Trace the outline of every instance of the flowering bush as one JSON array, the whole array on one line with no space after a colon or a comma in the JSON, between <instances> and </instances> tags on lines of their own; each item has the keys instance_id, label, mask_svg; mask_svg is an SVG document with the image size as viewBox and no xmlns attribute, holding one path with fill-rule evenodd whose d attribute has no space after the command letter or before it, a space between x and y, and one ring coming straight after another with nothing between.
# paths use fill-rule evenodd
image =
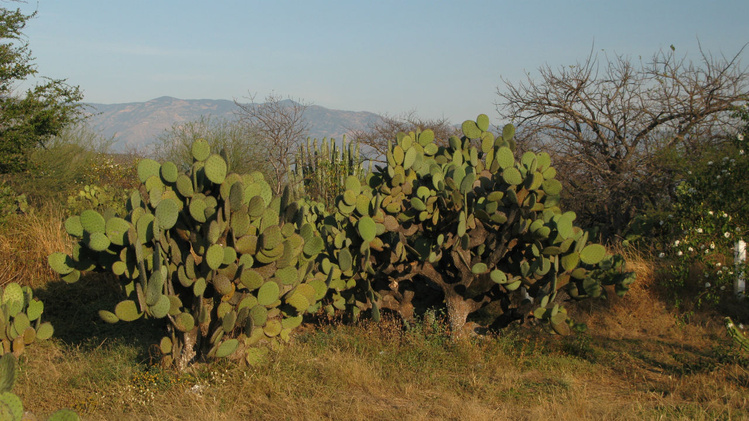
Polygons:
<instances>
[{"instance_id":1,"label":"flowering bush","mask_svg":"<svg viewBox=\"0 0 749 421\"><path fill-rule=\"evenodd\" d=\"M737 240L742 239L749 233L749 183L745 178L749 172L749 157L746 153L749 148L749 124L730 141L706 153L704 157L685 170L683 181L677 186L674 202L667 217L658 222L670 235L670 243L666 244L661 251L659 257L668 259L669 263L666 267L669 275L666 286L674 289L683 288L691 281L699 290L696 306L708 303L714 304L724 295L732 292L732 284L744 267L735 267L733 260L733 249ZM744 121L749 123L749 113L745 106L738 114Z\"/></svg>"}]
</instances>

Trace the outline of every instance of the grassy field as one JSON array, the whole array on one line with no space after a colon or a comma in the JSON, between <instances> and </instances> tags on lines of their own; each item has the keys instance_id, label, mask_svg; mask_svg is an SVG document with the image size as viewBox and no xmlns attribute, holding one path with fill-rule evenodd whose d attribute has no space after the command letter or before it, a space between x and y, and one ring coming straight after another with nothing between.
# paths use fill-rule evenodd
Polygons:
<instances>
[{"instance_id":1,"label":"grassy field","mask_svg":"<svg viewBox=\"0 0 749 421\"><path fill-rule=\"evenodd\" d=\"M0 284L14 281L32 286L45 303L44 319L52 322L57 330L54 339L29 346L20 362L21 371L14 390L40 419L60 408L73 408L86 420L373 419L535 420L539 419L684 420L749 419L749 356L731 347L718 314L700 312L688 318L670 309L659 293L651 258L629 255L629 266L638 272L638 280L627 297L570 305L572 315L589 326L588 332L570 337L551 336L537 326L518 326L495 335L478 336L454 343L447 339L444 322L420 323L408 332L395 320L349 326L331 322L305 326L282 351L271 354L263 364L244 369L224 362L196 365L184 374L154 366L152 344L161 336L154 322L107 325L98 319L97 310L113 306L117 299L116 285L107 277L91 276L73 285L62 284L46 267L46 254L71 248L61 227L59 214L49 212L20 218L0 229Z\"/></svg>"}]
</instances>

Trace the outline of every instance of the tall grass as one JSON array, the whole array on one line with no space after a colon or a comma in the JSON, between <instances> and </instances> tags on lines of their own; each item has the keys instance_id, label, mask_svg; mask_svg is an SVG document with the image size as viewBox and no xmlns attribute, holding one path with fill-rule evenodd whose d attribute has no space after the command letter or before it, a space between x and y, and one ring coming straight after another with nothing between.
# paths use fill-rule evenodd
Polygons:
<instances>
[{"instance_id":1,"label":"tall grass","mask_svg":"<svg viewBox=\"0 0 749 421\"><path fill-rule=\"evenodd\" d=\"M0 227L0 286L10 282L15 282L35 288L43 286L49 281L59 277L49 267L47 263L47 256L55 251L72 252L72 243L63 226L64 213L60 206L50 205L33 211L27 215L11 215Z\"/></svg>"}]
</instances>

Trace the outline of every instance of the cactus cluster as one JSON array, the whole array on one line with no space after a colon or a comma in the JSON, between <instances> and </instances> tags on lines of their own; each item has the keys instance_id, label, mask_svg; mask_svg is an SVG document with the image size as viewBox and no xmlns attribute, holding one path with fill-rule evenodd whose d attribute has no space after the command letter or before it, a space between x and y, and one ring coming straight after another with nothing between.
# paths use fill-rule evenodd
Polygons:
<instances>
[{"instance_id":1,"label":"cactus cluster","mask_svg":"<svg viewBox=\"0 0 749 421\"><path fill-rule=\"evenodd\" d=\"M367 172L363 166L358 143L348 143L344 135L340 148L333 139L322 139L319 144L317 139L307 139L306 145L300 147L295 159L295 168L290 173L290 183L298 197L304 197L324 204L328 210L335 205L335 198L342 193L342 188L347 177L352 175L358 178L363 179Z\"/></svg>"},{"instance_id":2,"label":"cactus cluster","mask_svg":"<svg viewBox=\"0 0 749 421\"><path fill-rule=\"evenodd\" d=\"M563 211L558 207L561 187L548 154L527 152L515 160L514 128L509 124L497 138L490 132L488 116L480 115L476 121L467 121L462 125L463 137L450 137L448 147L438 146L431 131L402 133L388 146L387 165L370 174L363 186L354 176L347 179L344 192L338 197L335 215L325 219L320 229L330 246L322 262L322 270L332 281L333 305L341 309L347 305L355 311L370 308L375 319L383 307L394 310L407 320L413 316L414 302L437 295L434 300L445 300L453 332L459 335L468 315L492 301L500 301L505 318L527 312L518 310L519 304L536 306L532 313L536 318L548 320L556 332L566 333L570 323L564 309L554 302L559 290L565 288L573 297L600 296L605 285L616 285L617 293L624 293L635 276L612 263L618 260L608 256L603 245L589 244L587 232L573 225L575 213Z\"/></svg>"},{"instance_id":3,"label":"cactus cluster","mask_svg":"<svg viewBox=\"0 0 749 421\"><path fill-rule=\"evenodd\" d=\"M14 421L31 420L37 419L32 414L24 412L23 404L20 398L11 391L15 383L17 375L17 365L15 356L11 354L5 354L0 359L0 420ZM65 409L54 412L46 421L79 421L80 417L73 411Z\"/></svg>"},{"instance_id":4,"label":"cactus cluster","mask_svg":"<svg viewBox=\"0 0 749 421\"><path fill-rule=\"evenodd\" d=\"M174 362L182 369L195 358L208 357L246 358L250 363L258 356L258 343L279 344L288 339L290 331L301 324L303 314L316 306L328 290L325 282L312 279L310 273L323 244L314 224L306 219L315 217L303 203L291 200L289 189L276 197L261 173L239 174L229 172L225 157L211 152L208 142L200 140L192 144L193 165L186 174L180 174L175 164L144 159L137 166L141 186L128 199L128 214L122 218L107 212L85 211L66 220L65 228L78 242L72 255L57 253L50 256L50 264L67 282L76 282L82 270L107 270L120 277L126 298L111 310L101 310L99 314L106 322L131 321L144 317L168 320L169 331L159 344L167 363Z\"/></svg>"},{"instance_id":5,"label":"cactus cluster","mask_svg":"<svg viewBox=\"0 0 749 421\"><path fill-rule=\"evenodd\" d=\"M514 128L508 124L497 137L490 130L487 115L462 124L463 137L452 136L447 143L438 143L431 130L403 133L388 145L387 165L362 176L359 166L328 174L338 192L331 212L323 203L292 199L289 186L277 197L259 172L241 175L230 172L225 159L200 140L192 145L193 164L186 174L180 174L174 163L144 159L137 166L141 187L130 195L127 215L121 218L108 211L87 210L65 221L66 231L79 240L70 256L58 252L49 257L50 264L68 283L77 281L82 270L106 270L120 277L126 298L110 310L99 311L103 320L113 323L149 317L168 320L169 333L158 344L166 360L183 368L197 357L227 357L254 362L266 351L259 344L281 345L308 312L350 310L354 317L367 310L376 321L384 308L398 313L407 321L413 318L416 306L445 303L453 334L460 335L470 314L493 303L495 323L504 323L530 315L547 322L556 333L567 333L572 323L556 298L562 290L575 299L605 295L607 284L624 295L635 274L625 271L622 257L609 255L604 246L588 242L588 233L574 225L575 214L559 209L561 186L548 154L527 152L515 158ZM298 163L299 175L321 170L320 163L310 159L310 148ZM332 153L334 164L355 159L349 154L338 154L331 144L325 154Z\"/></svg>"},{"instance_id":6,"label":"cactus cluster","mask_svg":"<svg viewBox=\"0 0 749 421\"><path fill-rule=\"evenodd\" d=\"M12 281L0 289L0 340L3 344L0 348L0 355L12 353L16 356L20 356L26 347L36 341L45 340L52 336L54 330L50 322L41 322L44 306L43 302L33 296L31 288L27 286L22 286Z\"/></svg>"}]
</instances>

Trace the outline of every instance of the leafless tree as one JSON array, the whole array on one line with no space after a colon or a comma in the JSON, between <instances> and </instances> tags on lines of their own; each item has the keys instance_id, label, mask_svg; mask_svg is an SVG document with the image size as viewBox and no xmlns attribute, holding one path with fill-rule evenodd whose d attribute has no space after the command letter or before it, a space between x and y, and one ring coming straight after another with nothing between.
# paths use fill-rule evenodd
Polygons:
<instances>
[{"instance_id":1,"label":"leafless tree","mask_svg":"<svg viewBox=\"0 0 749 421\"><path fill-rule=\"evenodd\" d=\"M732 111L749 97L747 68L740 65L739 60L744 48L731 58L716 57L703 52L698 64L676 56L673 47L666 51L659 51L648 61L635 61L620 55L602 60L592 52L584 62L554 70L547 65L539 68L540 76L537 80L529 75L526 81L516 84L503 80L505 86L498 88L498 113L516 124L519 144L528 149L542 148L552 154L567 187L568 203L578 214L583 223L608 228L606 235L621 233L637 212L661 199L673 178L661 159L663 154L675 152L687 157L698 153L705 142L714 142L736 122L732 120Z\"/></svg>"},{"instance_id":2,"label":"leafless tree","mask_svg":"<svg viewBox=\"0 0 749 421\"><path fill-rule=\"evenodd\" d=\"M235 103L238 107L237 116L242 123L253 128L266 152L268 161L272 171L274 189L277 194L281 193L296 152L302 143L306 140L309 129L309 123L305 120L304 115L308 105L300 100L283 99L280 95L270 94L265 99L265 103L256 103L254 94L249 97L250 103L241 103L235 100Z\"/></svg>"},{"instance_id":3,"label":"leafless tree","mask_svg":"<svg viewBox=\"0 0 749 421\"><path fill-rule=\"evenodd\" d=\"M355 129L350 131L350 137L362 145L362 152L367 158L376 162L383 162L387 151L388 140L394 141L399 132L407 133L411 131L431 129L435 134L435 139L447 143L449 136L459 134L459 129L451 125L447 118L425 119L419 117L413 111L400 116L394 116L382 115L380 119L364 129Z\"/></svg>"}]
</instances>

